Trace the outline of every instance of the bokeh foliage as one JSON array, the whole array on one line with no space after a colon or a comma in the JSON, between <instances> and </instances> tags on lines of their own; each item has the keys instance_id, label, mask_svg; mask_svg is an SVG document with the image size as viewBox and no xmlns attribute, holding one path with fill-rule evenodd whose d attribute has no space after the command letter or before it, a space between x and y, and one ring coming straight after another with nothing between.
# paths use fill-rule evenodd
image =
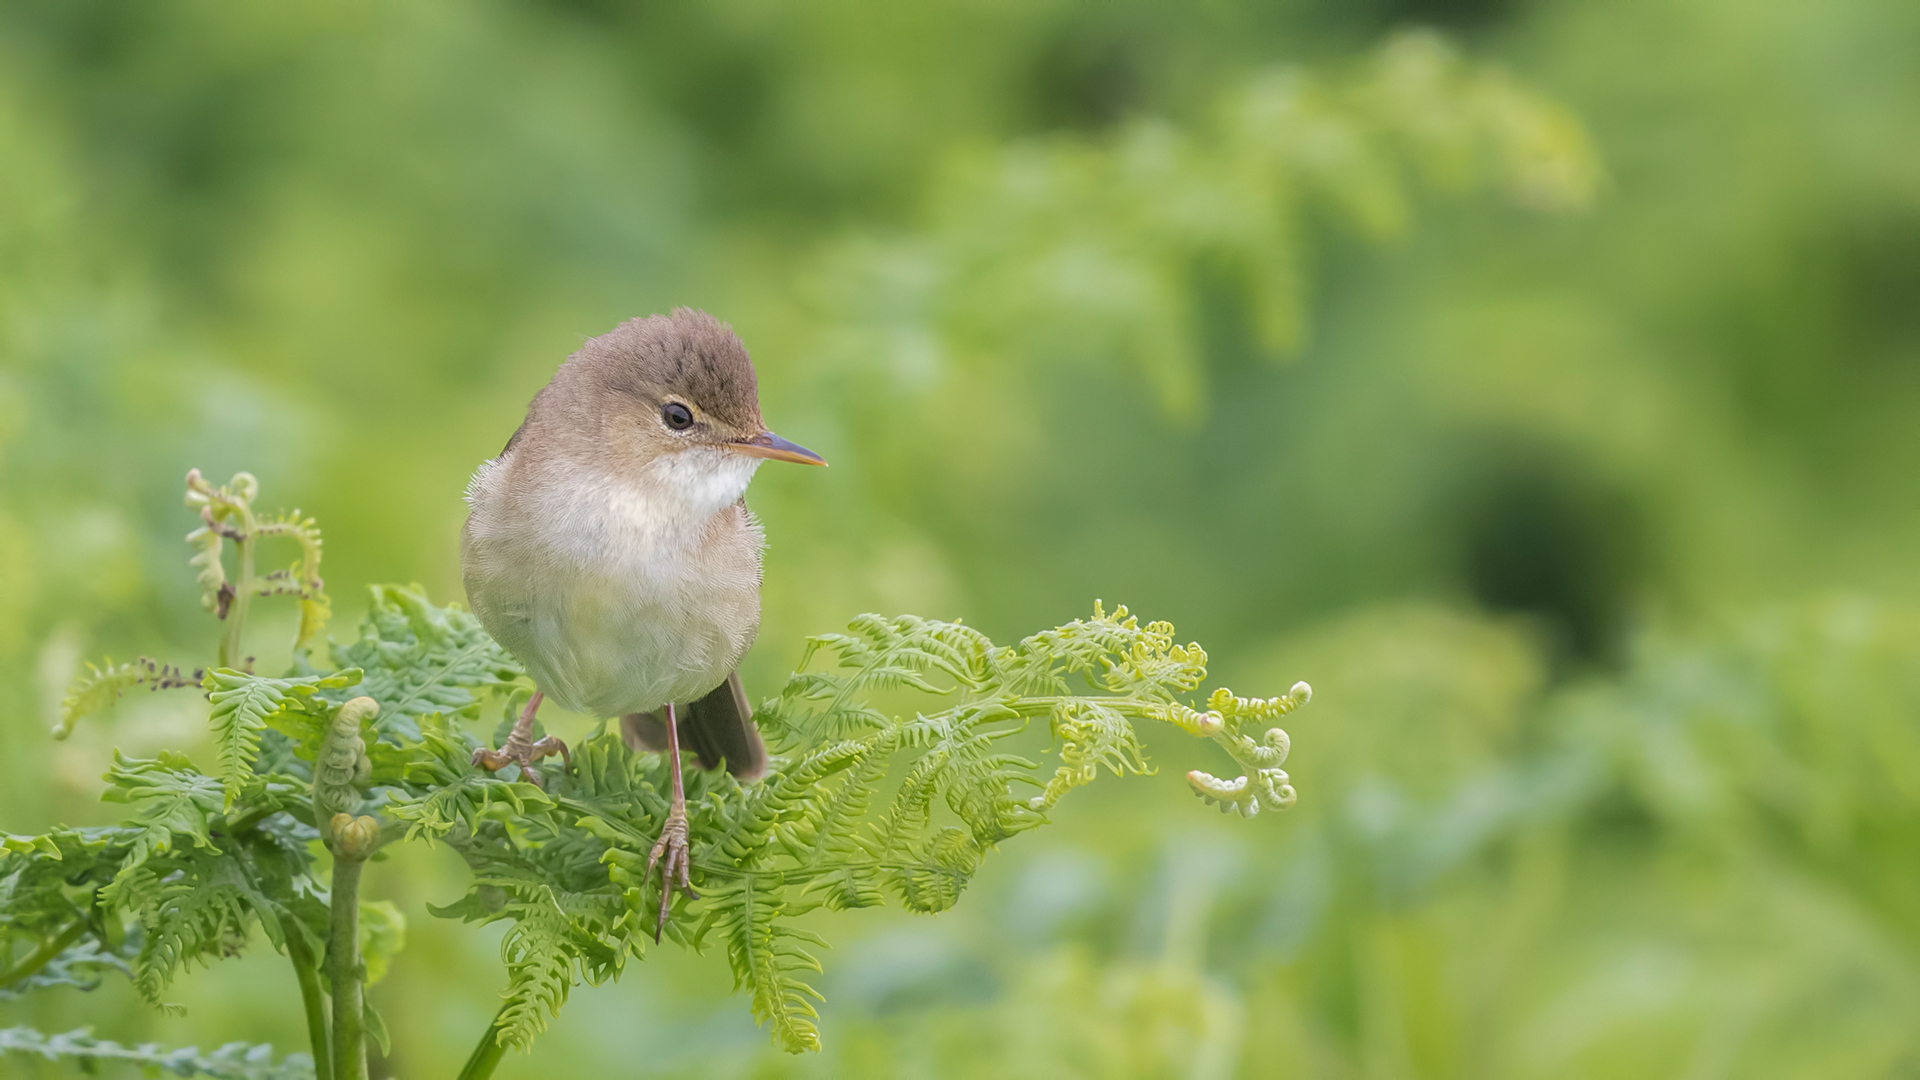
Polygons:
<instances>
[{"instance_id":1,"label":"bokeh foliage","mask_svg":"<svg viewBox=\"0 0 1920 1080\"><path fill-rule=\"evenodd\" d=\"M329 580L348 626L359 584L412 579L452 596L460 486L572 343L629 315L693 302L733 320L756 355L769 421L834 462L826 474L760 477L750 498L771 531L766 642L747 672L755 696L797 659L789 643L864 609L957 616L1001 638L1077 615L1087 596L1122 596L1214 646L1214 669L1246 685L1311 672L1317 696L1293 755L1317 785L1251 839L1180 825L1137 783L1065 817L1046 847L977 882L976 908L878 933L834 959L841 1023L829 1061L770 1063L708 965L669 965L568 1006L537 1067L606 1072L998 1075L1120 1062L1140 1075L1881 1075L1909 1067L1916 917L1912 819L1919 372L1919 14L1908 5L1494 0L1161 4L535 3L143 7L34 1L0 15L0 674L20 688L0 722L15 781L0 791L7 832L105 817L90 801L106 745L210 757L163 698L130 696L106 728L50 750L43 737L81 656L201 655L212 647L175 560L184 521L170 493L186 467L259 470L330 526ZM1585 211L1543 213L1498 154L1438 169L1395 135L1383 142L1397 222L1299 187L1287 215L1196 244L1074 195L1146 140L1223 154L1231 103L1289 71L1334 100L1363 86L1412 26L1438 26L1464 67L1576 118L1590 135ZM17 1016L56 1031L88 1019L122 1042L299 1041L246 966L185 981L187 1017L145 1020L116 984ZM436 974L393 973L372 993L397 1033L392 1069L413 1076L492 1011L491 959L424 930L408 942ZM1118 310L1048 303L1017 274L1061 235L1106 245L1156 289ZM415 914L456 894L456 867L423 859L370 868L369 886ZM1059 233L993 233L986 225L1060 204ZM1061 184L1043 206L1007 196L1022 168ZM1247 251L1296 276L1286 290L1259 289ZM1210 948L1253 927L1257 950Z\"/></svg>"}]
</instances>

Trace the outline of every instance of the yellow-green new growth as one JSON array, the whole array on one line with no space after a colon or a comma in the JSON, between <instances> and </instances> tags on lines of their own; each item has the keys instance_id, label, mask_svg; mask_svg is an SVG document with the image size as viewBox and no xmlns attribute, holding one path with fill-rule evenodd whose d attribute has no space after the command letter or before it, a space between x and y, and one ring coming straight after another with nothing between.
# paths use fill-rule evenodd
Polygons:
<instances>
[{"instance_id":1,"label":"yellow-green new growth","mask_svg":"<svg viewBox=\"0 0 1920 1080\"><path fill-rule=\"evenodd\" d=\"M197 671L189 675L176 666L163 664L146 657L141 657L130 663L116 664L109 659L98 665L88 662L85 673L74 679L62 700L60 717L51 733L55 739L67 739L80 718L104 711L128 690L144 684L151 690L168 689L199 685L201 673Z\"/></svg>"},{"instance_id":2,"label":"yellow-green new growth","mask_svg":"<svg viewBox=\"0 0 1920 1080\"><path fill-rule=\"evenodd\" d=\"M196 569L204 607L228 623L219 658L221 666L241 667L244 663L240 645L249 602L253 596L292 595L299 599L301 618L294 644L295 652L305 652L320 635L331 611L319 570L323 539L316 523L297 509L272 516L256 516L251 504L258 493L258 480L247 472L236 473L228 485L215 487L195 468L186 477L185 505L198 511L204 524L185 538L197 550L188 563ZM295 540L301 545L301 558L287 569L255 576L255 544L263 537L281 537ZM238 550L235 579L228 578L222 559L225 542L232 541Z\"/></svg>"},{"instance_id":3,"label":"yellow-green new growth","mask_svg":"<svg viewBox=\"0 0 1920 1080\"><path fill-rule=\"evenodd\" d=\"M295 651L306 651L318 640L331 614L330 602L319 574L322 540L316 521L296 508L269 519L259 520L254 535L287 537L301 544L301 559L287 569L270 572L261 579L258 595L292 595L298 598L301 617L294 644Z\"/></svg>"},{"instance_id":4,"label":"yellow-green new growth","mask_svg":"<svg viewBox=\"0 0 1920 1080\"><path fill-rule=\"evenodd\" d=\"M1264 809L1283 810L1293 806L1297 796L1282 766L1291 747L1287 733L1279 727L1268 728L1258 740L1241 732L1242 725L1277 719L1306 704L1311 699L1312 689L1305 681L1296 683L1287 695L1266 699L1242 699L1223 687L1210 696L1208 713L1190 711L1177 722L1192 733L1209 737L1221 746L1248 772L1230 781L1195 769L1186 777L1197 795L1227 811L1251 818Z\"/></svg>"},{"instance_id":5,"label":"yellow-green new growth","mask_svg":"<svg viewBox=\"0 0 1920 1080\"><path fill-rule=\"evenodd\" d=\"M238 539L251 531L252 519L250 505L258 490L258 481L251 473L237 472L228 485L216 488L195 468L187 474L185 504L199 512L204 524L187 535L186 541L197 550L188 563L198 571L197 580L201 587L203 607L225 619L235 594L229 584L221 558L224 539Z\"/></svg>"},{"instance_id":6,"label":"yellow-green new growth","mask_svg":"<svg viewBox=\"0 0 1920 1080\"><path fill-rule=\"evenodd\" d=\"M1247 772L1230 781L1196 769L1187 776L1196 793L1227 810L1252 818L1263 808L1277 811L1290 807L1297 796L1282 768L1290 746L1286 732L1275 726L1256 739L1240 732L1244 724L1277 719L1307 703L1312 691L1306 682L1297 682L1288 695L1267 699L1244 699L1223 688L1214 692L1204 713L1172 699L1172 693L1194 689L1206 678L1207 653L1196 643L1174 644L1172 624L1156 621L1141 627L1122 605L1110 617L1096 601L1093 619L1046 632L1022 644L1044 646L1050 654L1070 655L1078 642L1096 643L1108 651L1099 660L1099 676L1088 673L1090 682L1118 696L1061 696L1029 699L1050 701L1050 717L1062 762L1041 794L1029 802L1036 811L1051 807L1065 792L1093 780L1102 764L1116 774L1148 772L1129 720L1148 719L1167 722L1195 736L1213 739Z\"/></svg>"}]
</instances>

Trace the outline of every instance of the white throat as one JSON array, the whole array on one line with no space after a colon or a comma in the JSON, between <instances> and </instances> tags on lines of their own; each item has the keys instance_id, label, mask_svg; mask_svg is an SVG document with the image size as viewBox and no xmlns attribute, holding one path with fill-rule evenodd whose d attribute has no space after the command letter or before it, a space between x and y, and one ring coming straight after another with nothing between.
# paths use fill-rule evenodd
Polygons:
<instances>
[{"instance_id":1,"label":"white throat","mask_svg":"<svg viewBox=\"0 0 1920 1080\"><path fill-rule=\"evenodd\" d=\"M660 456L640 471L639 486L648 489L647 498L669 512L692 522L702 523L741 499L762 459L717 448L696 447Z\"/></svg>"},{"instance_id":2,"label":"white throat","mask_svg":"<svg viewBox=\"0 0 1920 1080\"><path fill-rule=\"evenodd\" d=\"M638 534L665 540L679 538L692 539L704 531L710 519L742 498L761 460L717 448L697 447L663 455L643 467L633 479L614 485L610 500L616 513Z\"/></svg>"}]
</instances>

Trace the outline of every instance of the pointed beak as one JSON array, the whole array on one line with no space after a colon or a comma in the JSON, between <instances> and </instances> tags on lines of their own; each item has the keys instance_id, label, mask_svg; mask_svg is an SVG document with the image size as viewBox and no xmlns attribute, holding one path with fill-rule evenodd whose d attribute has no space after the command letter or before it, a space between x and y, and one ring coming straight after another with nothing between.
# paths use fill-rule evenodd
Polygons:
<instances>
[{"instance_id":1,"label":"pointed beak","mask_svg":"<svg viewBox=\"0 0 1920 1080\"><path fill-rule=\"evenodd\" d=\"M824 466L828 463L815 453L780 437L769 431L765 431L747 439L727 444L732 451L751 456L810 465Z\"/></svg>"}]
</instances>

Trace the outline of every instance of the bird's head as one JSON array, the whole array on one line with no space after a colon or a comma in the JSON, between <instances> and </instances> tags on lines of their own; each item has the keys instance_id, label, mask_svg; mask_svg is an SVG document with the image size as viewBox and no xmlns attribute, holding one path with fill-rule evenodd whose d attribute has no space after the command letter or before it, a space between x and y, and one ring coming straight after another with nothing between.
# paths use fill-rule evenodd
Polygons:
<instances>
[{"instance_id":1,"label":"bird's head","mask_svg":"<svg viewBox=\"0 0 1920 1080\"><path fill-rule=\"evenodd\" d=\"M578 461L584 454L597 470L636 477L643 474L683 487L713 488L711 500L735 500L757 465L766 459L824 466L822 457L769 431L760 414L755 370L746 350L730 327L705 312L677 307L670 315L633 319L588 342L558 371L552 387L537 400L530 420L539 428L538 437Z\"/></svg>"}]
</instances>

